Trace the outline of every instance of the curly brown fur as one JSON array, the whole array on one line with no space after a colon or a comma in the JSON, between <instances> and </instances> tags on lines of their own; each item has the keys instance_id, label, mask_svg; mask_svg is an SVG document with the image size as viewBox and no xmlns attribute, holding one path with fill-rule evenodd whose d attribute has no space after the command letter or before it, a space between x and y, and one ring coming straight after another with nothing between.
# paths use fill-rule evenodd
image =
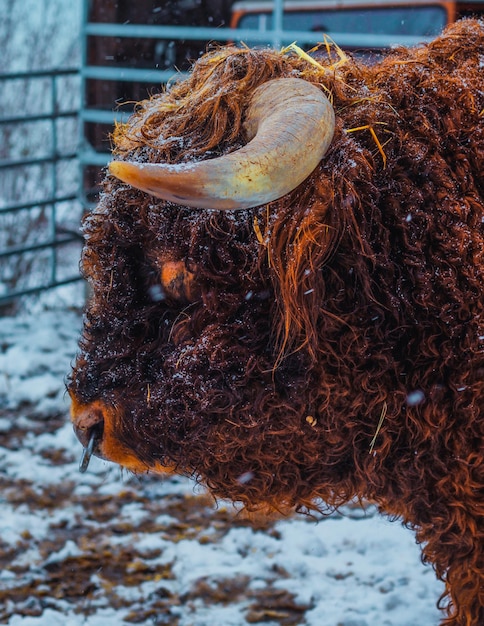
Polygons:
<instances>
[{"instance_id":1,"label":"curly brown fur","mask_svg":"<svg viewBox=\"0 0 484 626\"><path fill-rule=\"evenodd\" d=\"M271 206L233 213L181 208L143 194L107 176L98 209L85 220L86 244L82 267L93 288L77 361L69 386L72 397L86 405L98 400L115 409L115 436L149 468L158 462L204 481L216 496L242 501L248 507L333 508L355 497L376 502L385 513L399 517L415 530L425 558L446 582L448 625L478 626L484 622L483 502L484 314L484 23L470 20L459 22L431 44L414 49L397 49L374 67L350 61L334 71L318 69L300 58L267 50L221 49L200 59L187 80L141 104L133 118L114 133L119 158L169 162L211 158L245 144L242 121L253 90L274 76L299 76L331 91L337 119L336 134L328 154L307 181ZM160 274L165 264L183 262L191 289L167 285L161 293ZM369 130L352 130L370 125L380 141L387 163Z\"/></svg>"}]
</instances>

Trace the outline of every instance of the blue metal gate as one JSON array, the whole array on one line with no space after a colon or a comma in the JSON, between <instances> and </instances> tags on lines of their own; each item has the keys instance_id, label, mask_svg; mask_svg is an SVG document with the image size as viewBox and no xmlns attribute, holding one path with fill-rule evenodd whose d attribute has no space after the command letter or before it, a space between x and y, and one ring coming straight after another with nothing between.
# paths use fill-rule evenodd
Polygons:
<instances>
[{"instance_id":1,"label":"blue metal gate","mask_svg":"<svg viewBox=\"0 0 484 626\"><path fill-rule=\"evenodd\" d=\"M81 207L78 197L79 175L77 158L79 83L79 69L0 74L0 86L3 104L0 118L0 306L24 295L31 294L79 280L78 263L81 241L79 230ZM20 101L24 110L20 112L14 108Z\"/></svg>"}]
</instances>

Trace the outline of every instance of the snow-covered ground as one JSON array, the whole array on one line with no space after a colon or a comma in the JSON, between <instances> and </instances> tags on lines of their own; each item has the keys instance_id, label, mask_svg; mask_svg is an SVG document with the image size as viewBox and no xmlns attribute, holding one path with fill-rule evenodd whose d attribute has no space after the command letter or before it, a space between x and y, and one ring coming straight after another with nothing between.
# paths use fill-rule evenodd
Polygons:
<instances>
[{"instance_id":1,"label":"snow-covered ground","mask_svg":"<svg viewBox=\"0 0 484 626\"><path fill-rule=\"evenodd\" d=\"M423 566L412 534L397 523L386 522L370 508L366 513L355 507L328 518L255 519L251 522L230 503L215 503L190 481L180 478L133 477L110 464L94 459L85 475L77 471L81 450L68 421L69 404L63 384L75 351L81 321L79 314L64 307L57 310L39 311L21 317L0 319L0 623L16 626L109 626L131 624L182 626L244 626L249 623L270 626L437 626L440 617L435 604L443 588L430 567Z\"/></svg>"}]
</instances>

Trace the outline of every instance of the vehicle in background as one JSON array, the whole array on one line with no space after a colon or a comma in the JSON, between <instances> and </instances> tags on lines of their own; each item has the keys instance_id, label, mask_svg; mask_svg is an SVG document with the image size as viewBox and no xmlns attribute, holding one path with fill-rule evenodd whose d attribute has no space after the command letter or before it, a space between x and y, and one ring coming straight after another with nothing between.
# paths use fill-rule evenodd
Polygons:
<instances>
[{"instance_id":1,"label":"vehicle in background","mask_svg":"<svg viewBox=\"0 0 484 626\"><path fill-rule=\"evenodd\" d=\"M302 33L311 33L312 42L316 43L325 34L331 36L336 33L341 40L355 43L343 47L367 47L368 38L373 36L378 42L407 41L431 38L439 34L445 26L462 17L484 16L484 0L457 1L451 0L284 0L283 5L282 22L280 26L283 31L298 31ZM242 0L233 3L230 24L232 28L253 30L270 33L274 28L273 20L274 2L267 0ZM253 42L244 42L248 45L260 45L260 36ZM363 41L363 45L358 46L358 41Z\"/></svg>"},{"instance_id":2,"label":"vehicle in background","mask_svg":"<svg viewBox=\"0 0 484 626\"><path fill-rule=\"evenodd\" d=\"M298 43L313 45L323 40L324 35L328 35L337 41L340 46L346 49L382 49L398 43L412 44L438 35L447 24L456 19L456 5L454 1L423 0L411 2L400 0L287 0L283 4L283 11L281 27L283 31L297 31L302 34L298 39ZM232 4L231 28L245 29L269 33L274 30L273 16L274 2L265 0L259 1L245 0ZM244 42L249 46L268 45L271 41L261 42L259 36L257 40ZM287 44L292 42L284 38L281 43Z\"/></svg>"}]
</instances>

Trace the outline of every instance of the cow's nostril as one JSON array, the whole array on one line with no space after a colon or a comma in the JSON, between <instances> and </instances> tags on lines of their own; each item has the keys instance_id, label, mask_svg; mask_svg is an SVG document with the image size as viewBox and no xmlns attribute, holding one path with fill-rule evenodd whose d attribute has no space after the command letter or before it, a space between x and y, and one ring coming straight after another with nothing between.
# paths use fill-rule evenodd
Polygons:
<instances>
[{"instance_id":1,"label":"cow's nostril","mask_svg":"<svg viewBox=\"0 0 484 626\"><path fill-rule=\"evenodd\" d=\"M88 445L93 429L96 429L99 433L98 440L101 436L104 428L104 418L103 413L99 407L89 407L76 412L73 416L73 425L76 436L84 447Z\"/></svg>"}]
</instances>

